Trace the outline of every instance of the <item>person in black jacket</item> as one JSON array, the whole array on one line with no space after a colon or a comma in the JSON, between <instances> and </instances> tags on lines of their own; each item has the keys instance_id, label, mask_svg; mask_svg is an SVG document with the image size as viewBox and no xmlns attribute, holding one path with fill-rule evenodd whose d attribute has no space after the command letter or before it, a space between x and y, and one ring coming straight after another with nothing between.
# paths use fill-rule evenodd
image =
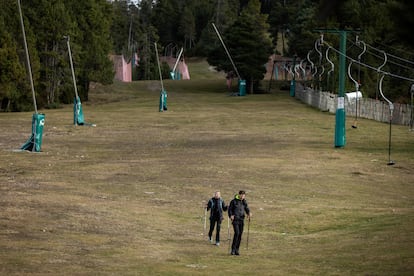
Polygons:
<instances>
[{"instance_id":1,"label":"person in black jacket","mask_svg":"<svg viewBox=\"0 0 414 276\"><path fill-rule=\"evenodd\" d=\"M223 219L223 211L227 211L227 207L224 201L221 197L220 191L216 191L214 195L208 202L206 207L207 211L211 210L210 215L210 227L208 235L209 237L209 241L213 243L212 235L216 224L217 224L216 231L215 243L218 247L220 244L220 235L221 223Z\"/></svg>"},{"instance_id":2,"label":"person in black jacket","mask_svg":"<svg viewBox=\"0 0 414 276\"><path fill-rule=\"evenodd\" d=\"M245 214L247 214L249 220L251 215L248 205L247 201L245 199L246 193L242 190L237 193L234 198L230 203L228 209L228 215L232 222L234 234L231 251L231 255L239 255L239 249L243 231Z\"/></svg>"}]
</instances>

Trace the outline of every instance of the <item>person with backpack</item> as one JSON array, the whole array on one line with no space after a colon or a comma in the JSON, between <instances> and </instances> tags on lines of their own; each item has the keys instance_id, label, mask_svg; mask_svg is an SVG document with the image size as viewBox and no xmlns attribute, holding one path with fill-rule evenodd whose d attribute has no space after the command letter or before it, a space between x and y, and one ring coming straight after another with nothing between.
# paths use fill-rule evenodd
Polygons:
<instances>
[{"instance_id":1,"label":"person with backpack","mask_svg":"<svg viewBox=\"0 0 414 276\"><path fill-rule=\"evenodd\" d=\"M206 206L208 212L210 209L210 228L208 233L209 241L212 243L214 243L212 236L215 226L216 228L215 245L219 246L220 244L220 235L221 223L223 219L223 211L227 211L227 207L224 201L221 197L220 191L216 191L214 195L208 202Z\"/></svg>"},{"instance_id":2,"label":"person with backpack","mask_svg":"<svg viewBox=\"0 0 414 276\"><path fill-rule=\"evenodd\" d=\"M233 227L234 231L234 235L231 250L231 255L239 255L239 249L241 241L244 226L244 222L245 214L247 214L249 221L251 215L249 207L247 202L245 198L246 194L242 189L238 194L236 194L234 198L230 203L228 209L228 215L232 222Z\"/></svg>"}]
</instances>

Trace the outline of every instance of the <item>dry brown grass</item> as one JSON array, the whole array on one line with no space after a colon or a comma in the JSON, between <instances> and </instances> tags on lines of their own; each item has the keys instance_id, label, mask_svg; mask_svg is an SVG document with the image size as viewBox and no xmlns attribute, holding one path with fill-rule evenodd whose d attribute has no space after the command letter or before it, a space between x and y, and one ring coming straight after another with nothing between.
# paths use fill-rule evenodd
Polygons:
<instances>
[{"instance_id":1,"label":"dry brown grass","mask_svg":"<svg viewBox=\"0 0 414 276\"><path fill-rule=\"evenodd\" d=\"M47 274L86 275L226 275L230 274L265 275L409 275L414 273L414 213L414 137L405 126L393 126L392 158L397 165L387 167L388 125L361 119L357 130L347 125L347 143L344 149L334 149L334 116L314 110L291 98L284 92L243 97L229 97L225 95L224 80L166 81L165 85L169 95L169 111L158 113L159 84L155 81L99 87L91 93L89 102L83 106L86 121L96 123L98 127L72 126L72 106L56 110L47 110L42 153L15 152L30 135L31 113L0 113L0 205L0 275L42 275ZM221 247L210 246L203 235L203 204L218 188L227 203L239 189L246 189L253 216L250 228L249 249L246 248L247 227L239 257L228 255L227 220L223 224Z\"/></svg>"}]
</instances>

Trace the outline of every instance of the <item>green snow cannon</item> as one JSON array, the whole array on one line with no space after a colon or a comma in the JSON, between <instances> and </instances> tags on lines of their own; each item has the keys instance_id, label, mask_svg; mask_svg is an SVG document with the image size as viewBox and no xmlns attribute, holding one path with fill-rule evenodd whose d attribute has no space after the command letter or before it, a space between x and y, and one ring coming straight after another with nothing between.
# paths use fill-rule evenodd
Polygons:
<instances>
[{"instance_id":1,"label":"green snow cannon","mask_svg":"<svg viewBox=\"0 0 414 276\"><path fill-rule=\"evenodd\" d=\"M45 122L45 114L38 113L34 113L32 117L32 132L31 136L21 148L22 150L26 150L34 152L40 152L41 150L42 141L43 129Z\"/></svg>"},{"instance_id":2,"label":"green snow cannon","mask_svg":"<svg viewBox=\"0 0 414 276\"><path fill-rule=\"evenodd\" d=\"M290 86L290 95L291 97L295 97L296 82L294 78L292 81L291 79Z\"/></svg>"},{"instance_id":3,"label":"green snow cannon","mask_svg":"<svg viewBox=\"0 0 414 276\"><path fill-rule=\"evenodd\" d=\"M159 112L167 111L167 92L164 90L162 90L160 94L159 108Z\"/></svg>"},{"instance_id":4,"label":"green snow cannon","mask_svg":"<svg viewBox=\"0 0 414 276\"><path fill-rule=\"evenodd\" d=\"M74 102L74 108L73 106L74 114L74 125L84 125L84 117L82 109L81 101L79 97L75 97Z\"/></svg>"},{"instance_id":5,"label":"green snow cannon","mask_svg":"<svg viewBox=\"0 0 414 276\"><path fill-rule=\"evenodd\" d=\"M245 96L246 94L246 81L241 79L239 79L239 96Z\"/></svg>"},{"instance_id":6,"label":"green snow cannon","mask_svg":"<svg viewBox=\"0 0 414 276\"><path fill-rule=\"evenodd\" d=\"M181 79L181 75L180 72L176 71L171 71L170 74L171 79L174 80L179 80Z\"/></svg>"}]
</instances>

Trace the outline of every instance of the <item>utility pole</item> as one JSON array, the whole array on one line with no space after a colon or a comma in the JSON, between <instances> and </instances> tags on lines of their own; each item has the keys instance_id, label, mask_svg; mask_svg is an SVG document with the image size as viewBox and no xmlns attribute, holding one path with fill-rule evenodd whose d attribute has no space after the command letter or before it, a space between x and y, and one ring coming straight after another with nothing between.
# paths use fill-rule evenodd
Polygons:
<instances>
[{"instance_id":1,"label":"utility pole","mask_svg":"<svg viewBox=\"0 0 414 276\"><path fill-rule=\"evenodd\" d=\"M334 33L340 35L340 44L339 71L339 82L337 102L336 116L335 125L335 139L334 143L336 148L342 148L346 145L345 124L346 119L345 108L345 90L346 58L346 41L348 32L355 32L357 31L341 30L317 29L316 32Z\"/></svg>"},{"instance_id":2,"label":"utility pole","mask_svg":"<svg viewBox=\"0 0 414 276\"><path fill-rule=\"evenodd\" d=\"M335 135L335 147L344 147L346 143L345 126L346 117L344 105L345 101L344 95L345 85L345 79L346 57L346 40L347 32L343 30L339 31L340 37L340 46L339 69L339 84L338 93L336 114Z\"/></svg>"}]
</instances>

